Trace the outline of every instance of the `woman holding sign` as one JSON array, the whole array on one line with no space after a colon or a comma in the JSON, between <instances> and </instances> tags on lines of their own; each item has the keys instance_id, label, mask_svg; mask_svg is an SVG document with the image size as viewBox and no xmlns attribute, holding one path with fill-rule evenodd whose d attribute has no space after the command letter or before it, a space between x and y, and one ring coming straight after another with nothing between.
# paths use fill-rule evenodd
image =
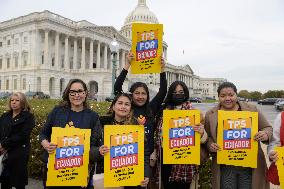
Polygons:
<instances>
[{"instance_id":1,"label":"woman holding sign","mask_svg":"<svg viewBox=\"0 0 284 189\"><path fill-rule=\"evenodd\" d=\"M208 138L207 147L211 153L212 157L212 186L213 188L232 189L238 189L236 188L247 189L251 188L256 189L265 189L269 188L269 184L265 178L265 172L267 167L264 154L261 148L260 144L258 145L257 156L257 168L254 168L221 164L217 164L217 151L227 150L226 144L222 150L217 143L217 140L218 110L229 111L239 111L258 112L258 131L252 140L250 136L247 136L244 140L249 142L250 144L253 139L259 142L268 143L272 136L272 127L260 111L253 105L249 104L245 102L239 102L237 96L237 90L236 86L232 83L228 82L224 82L219 86L217 91L219 99L219 104L207 112L205 118L205 129L208 134ZM230 137L226 135L228 142L236 142L231 149L235 149L235 151L239 149L238 142L242 142L242 140L236 141L231 139L231 134L236 138L237 134L231 132L246 132L246 126L244 126L243 129L235 129L228 130ZM239 128L235 124L235 128Z\"/></svg>"},{"instance_id":2,"label":"woman holding sign","mask_svg":"<svg viewBox=\"0 0 284 189\"><path fill-rule=\"evenodd\" d=\"M101 157L98 150L101 145L101 136L102 132L98 114L90 109L89 108L86 100L88 92L86 84L82 80L78 79L71 79L63 93L63 99L59 106L55 107L52 111L48 116L47 120L41 132L40 137L41 144L45 150L44 157L44 161L47 165L48 159L48 154L54 153L57 147L54 143L50 143L52 132L52 127L58 127L65 128L67 124L76 128L85 129L91 129L90 145L90 149L89 158L90 159L89 166L95 162ZM58 188L82 188L78 186L67 186L65 187L55 187ZM44 173L46 178L47 170L45 165L45 169ZM44 186L47 179L44 177ZM89 182L88 188L91 184ZM47 188L53 188L52 186ZM92 173L89 174L92 175Z\"/></svg>"},{"instance_id":3,"label":"woman holding sign","mask_svg":"<svg viewBox=\"0 0 284 189\"><path fill-rule=\"evenodd\" d=\"M11 189L13 186L17 189L24 189L28 182L28 172L27 168L29 156L30 148L31 148L30 141L30 135L32 130L35 126L35 121L29 105L24 94L19 92L13 93L9 99L8 111L1 116L0 121L0 155L4 154L5 160L3 160L4 169L1 175L0 182L1 180L1 189Z\"/></svg>"},{"instance_id":4,"label":"woman holding sign","mask_svg":"<svg viewBox=\"0 0 284 189\"><path fill-rule=\"evenodd\" d=\"M110 107L109 116L104 116L100 117L100 118L102 125L138 125L137 121L136 120L134 116L133 118L132 100L131 96L125 93L119 93L114 99ZM149 181L150 172L149 161L149 156L150 154L147 145L147 140L145 137L144 150L144 174L145 178L141 183L141 187L140 186L134 187L129 186L123 187L126 189L132 189L144 187L146 187ZM104 154L109 153L109 147L104 145L102 146L101 146L99 150L101 154L102 155L106 155ZM101 162L97 168L103 172L103 163Z\"/></svg>"},{"instance_id":5,"label":"woman holding sign","mask_svg":"<svg viewBox=\"0 0 284 189\"><path fill-rule=\"evenodd\" d=\"M144 125L145 129L145 135L147 139L150 152L153 152L154 146L154 139L153 141L154 135L154 120L156 115L159 111L162 103L166 95L167 91L167 86L166 75L164 71L165 64L163 59L161 56L161 64L160 83L160 87L158 92L154 98L149 102L150 97L149 94L149 90L146 84L142 82L136 82L131 86L129 91L132 93L133 103L133 111L134 109L133 115L137 120L139 124ZM122 86L127 74L130 67L130 64L134 58L134 55L131 51L127 56L127 60L122 71L116 80L114 87L115 94L122 93Z\"/></svg>"},{"instance_id":6,"label":"woman holding sign","mask_svg":"<svg viewBox=\"0 0 284 189\"><path fill-rule=\"evenodd\" d=\"M186 164L163 164L162 161L163 160L162 155L162 147L163 119L162 115L159 120L157 128L156 135L155 149L153 154L158 154L152 156L158 160L157 169L157 175L161 174L159 177L164 189L170 189L174 188L179 189L188 189L196 172L196 165ZM193 109L189 101L189 92L188 88L184 82L180 81L174 81L170 86L166 97L164 103L164 110L188 110ZM205 143L207 139L207 133L205 132L203 124L200 124L193 126L194 131L201 133L201 144ZM203 116L201 114L201 123L204 122ZM206 155L202 153L201 156Z\"/></svg>"}]
</instances>

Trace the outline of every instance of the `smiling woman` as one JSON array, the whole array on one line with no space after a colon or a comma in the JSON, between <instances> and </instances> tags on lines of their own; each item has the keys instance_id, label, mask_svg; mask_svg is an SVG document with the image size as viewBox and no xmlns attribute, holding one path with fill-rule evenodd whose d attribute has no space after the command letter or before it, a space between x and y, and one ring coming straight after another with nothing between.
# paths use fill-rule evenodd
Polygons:
<instances>
[{"instance_id":1,"label":"smiling woman","mask_svg":"<svg viewBox=\"0 0 284 189\"><path fill-rule=\"evenodd\" d=\"M266 164L265 157L261 147L260 142L268 144L272 136L272 127L261 112L253 105L242 101L238 101L237 94L237 90L236 86L232 83L228 82L224 82L219 86L217 91L219 99L219 104L207 112L205 118L205 129L208 134L208 138L207 147L210 152L212 156L212 173L213 177L212 182L212 188L228 188L232 189L239 188L252 188L265 189L269 188L269 183L265 180ZM259 143L257 153L257 168L252 168L236 166L226 165L221 165L217 164L217 151L222 150L217 143L217 136L218 114L218 110L231 111L245 111L258 112L258 132L254 136L254 140ZM225 148L232 149L244 148L249 147L249 143L245 141L238 141L236 142L230 141L224 144ZM247 135L247 131L243 128L241 132L232 132L232 130L228 131L227 133L230 139L239 136L244 137ZM239 121L238 125L243 125Z\"/></svg>"},{"instance_id":2,"label":"smiling woman","mask_svg":"<svg viewBox=\"0 0 284 189\"><path fill-rule=\"evenodd\" d=\"M95 162L99 159L99 152L98 148L101 144L101 127L97 113L89 109L86 99L88 92L86 84L82 80L78 79L71 79L63 93L63 98L58 107L55 107L52 111L48 116L47 120L41 132L40 137L41 144L45 150L44 157L44 161L47 165L48 157L48 153L53 153L57 146L54 144L50 143L52 132L52 127L60 127L64 128L66 124L72 125L77 128L86 129L91 129L90 146L90 166L89 174L92 175L93 173L93 166ZM46 177L47 169L46 171L46 164L44 167L44 182L46 181ZM81 163L77 161L71 162L61 162L64 163ZM64 188L82 188L74 186L72 187L61 187ZM92 188L92 182L89 182L88 187ZM53 188L52 186L47 188Z\"/></svg>"}]
</instances>

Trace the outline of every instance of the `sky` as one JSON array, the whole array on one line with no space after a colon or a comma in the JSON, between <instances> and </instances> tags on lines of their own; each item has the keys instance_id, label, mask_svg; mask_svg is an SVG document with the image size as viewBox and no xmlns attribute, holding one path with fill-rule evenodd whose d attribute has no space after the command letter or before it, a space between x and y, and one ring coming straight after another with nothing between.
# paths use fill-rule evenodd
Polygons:
<instances>
[{"instance_id":1,"label":"sky","mask_svg":"<svg viewBox=\"0 0 284 189\"><path fill-rule=\"evenodd\" d=\"M164 24L164 40L168 45L168 62L175 65L190 65L196 75L203 77L225 78L229 81L234 82L239 90L246 89L250 91L284 90L284 0L174 0L146 0L147 5L150 9L157 17L160 23ZM108 26L113 26L119 31L123 25L124 20L129 13L134 9L139 0L27 0L0 0L0 22L13 18L25 15L33 12L47 10L76 21L86 20L97 25Z\"/></svg>"}]
</instances>

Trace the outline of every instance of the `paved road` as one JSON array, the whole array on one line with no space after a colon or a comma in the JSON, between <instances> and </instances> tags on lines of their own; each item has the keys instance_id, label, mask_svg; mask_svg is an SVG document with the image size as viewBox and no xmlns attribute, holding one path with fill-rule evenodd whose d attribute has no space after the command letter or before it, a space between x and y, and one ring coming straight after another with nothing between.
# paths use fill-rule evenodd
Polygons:
<instances>
[{"instance_id":1,"label":"paved road","mask_svg":"<svg viewBox=\"0 0 284 189\"><path fill-rule=\"evenodd\" d=\"M276 116L279 112L275 110L273 106L269 105L257 105L258 108L262 111L265 116L269 121L272 124ZM215 106L215 105L213 102L212 104L208 103L198 103L200 104L194 103L193 106L198 109L199 109L205 114L206 111L211 108ZM43 189L41 181L33 179L29 179L29 184L27 187L27 189ZM263 147L264 151L266 148L264 145ZM274 188L279 188L277 187L271 187Z\"/></svg>"}]
</instances>

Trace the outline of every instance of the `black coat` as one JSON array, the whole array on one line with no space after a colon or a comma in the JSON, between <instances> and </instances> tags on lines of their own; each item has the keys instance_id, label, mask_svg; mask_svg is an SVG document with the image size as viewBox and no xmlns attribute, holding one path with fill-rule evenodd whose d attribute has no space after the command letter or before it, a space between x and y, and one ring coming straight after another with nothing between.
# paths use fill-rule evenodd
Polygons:
<instances>
[{"instance_id":1,"label":"black coat","mask_svg":"<svg viewBox=\"0 0 284 189\"><path fill-rule=\"evenodd\" d=\"M32 130L35 126L35 122L33 114L27 111L23 111L14 118L12 118L12 112L8 112L3 114L0 119L0 142L3 148L7 151L8 155L8 159L6 161L6 167L3 169L7 169L9 173L10 183L15 187L19 186L23 186L28 184L28 175L27 166L29 157L30 147L30 135Z\"/></svg>"}]
</instances>

